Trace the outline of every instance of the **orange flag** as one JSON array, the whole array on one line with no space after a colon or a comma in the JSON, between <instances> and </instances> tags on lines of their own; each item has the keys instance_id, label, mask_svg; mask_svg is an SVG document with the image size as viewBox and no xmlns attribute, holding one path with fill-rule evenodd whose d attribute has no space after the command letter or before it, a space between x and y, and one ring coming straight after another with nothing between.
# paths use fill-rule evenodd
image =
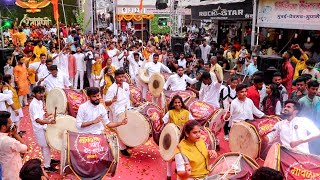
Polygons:
<instances>
[{"instance_id":1,"label":"orange flag","mask_svg":"<svg viewBox=\"0 0 320 180\"><path fill-rule=\"evenodd\" d=\"M143 0L140 0L140 4L139 7L140 13L142 11L143 7Z\"/></svg>"},{"instance_id":2,"label":"orange flag","mask_svg":"<svg viewBox=\"0 0 320 180\"><path fill-rule=\"evenodd\" d=\"M58 7L58 0L52 0L53 8L54 18L57 23L58 23L58 20L60 16L59 14Z\"/></svg>"}]
</instances>

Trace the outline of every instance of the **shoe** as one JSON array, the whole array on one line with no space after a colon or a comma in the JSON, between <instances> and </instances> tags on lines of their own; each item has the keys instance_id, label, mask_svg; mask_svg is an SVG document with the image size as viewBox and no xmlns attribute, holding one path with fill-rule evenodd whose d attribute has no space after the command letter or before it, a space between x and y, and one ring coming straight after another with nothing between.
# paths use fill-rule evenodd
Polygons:
<instances>
[{"instance_id":1,"label":"shoe","mask_svg":"<svg viewBox=\"0 0 320 180\"><path fill-rule=\"evenodd\" d=\"M127 157L131 157L130 156L129 152L125 149L124 150L120 150L121 154Z\"/></svg>"},{"instance_id":2,"label":"shoe","mask_svg":"<svg viewBox=\"0 0 320 180\"><path fill-rule=\"evenodd\" d=\"M171 176L167 176L167 180L171 180Z\"/></svg>"},{"instance_id":3,"label":"shoe","mask_svg":"<svg viewBox=\"0 0 320 180\"><path fill-rule=\"evenodd\" d=\"M58 164L61 162L59 160L51 159L51 163L49 164L53 165Z\"/></svg>"},{"instance_id":4,"label":"shoe","mask_svg":"<svg viewBox=\"0 0 320 180\"><path fill-rule=\"evenodd\" d=\"M25 132L27 131L20 131L17 133L21 136L27 133Z\"/></svg>"},{"instance_id":5,"label":"shoe","mask_svg":"<svg viewBox=\"0 0 320 180\"><path fill-rule=\"evenodd\" d=\"M57 169L52 167L44 167L44 170L47 172L57 172Z\"/></svg>"},{"instance_id":6,"label":"shoe","mask_svg":"<svg viewBox=\"0 0 320 180\"><path fill-rule=\"evenodd\" d=\"M225 135L224 138L225 141L229 141L229 135Z\"/></svg>"}]
</instances>

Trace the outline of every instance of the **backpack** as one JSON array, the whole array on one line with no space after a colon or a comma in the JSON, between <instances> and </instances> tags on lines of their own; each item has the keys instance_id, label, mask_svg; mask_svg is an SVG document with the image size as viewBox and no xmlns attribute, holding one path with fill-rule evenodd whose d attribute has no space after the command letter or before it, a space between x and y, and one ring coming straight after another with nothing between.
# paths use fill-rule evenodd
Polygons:
<instances>
[{"instance_id":1,"label":"backpack","mask_svg":"<svg viewBox=\"0 0 320 180\"><path fill-rule=\"evenodd\" d=\"M229 86L227 84L226 88L227 86L228 94L225 96L223 96L224 87L222 90L221 88L219 99L220 107L224 109L223 101L227 98L229 97L229 98L233 100L234 99L238 96L236 95L235 97L231 97L231 90Z\"/></svg>"}]
</instances>

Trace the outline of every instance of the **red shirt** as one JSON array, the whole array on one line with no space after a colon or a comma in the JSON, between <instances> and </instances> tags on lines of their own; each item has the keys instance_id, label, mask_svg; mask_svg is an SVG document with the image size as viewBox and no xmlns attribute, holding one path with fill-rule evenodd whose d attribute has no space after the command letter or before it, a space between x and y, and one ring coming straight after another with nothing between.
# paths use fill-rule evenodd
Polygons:
<instances>
[{"instance_id":1,"label":"red shirt","mask_svg":"<svg viewBox=\"0 0 320 180\"><path fill-rule=\"evenodd\" d=\"M283 85L286 89L288 93L289 96L289 98L292 91L292 84L294 69L289 61L284 61L282 67L281 71L282 77L282 83Z\"/></svg>"},{"instance_id":2,"label":"red shirt","mask_svg":"<svg viewBox=\"0 0 320 180\"><path fill-rule=\"evenodd\" d=\"M247 97L251 99L253 102L257 109L260 109L259 105L260 103L260 96L259 92L253 84L252 86L250 86L247 90Z\"/></svg>"}]
</instances>

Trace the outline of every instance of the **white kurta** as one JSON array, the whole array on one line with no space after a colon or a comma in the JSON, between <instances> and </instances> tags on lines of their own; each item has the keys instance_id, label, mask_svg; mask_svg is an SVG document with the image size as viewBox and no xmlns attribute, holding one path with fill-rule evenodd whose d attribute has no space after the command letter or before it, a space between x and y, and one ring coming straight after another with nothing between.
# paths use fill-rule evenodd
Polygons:
<instances>
[{"instance_id":1,"label":"white kurta","mask_svg":"<svg viewBox=\"0 0 320 180\"><path fill-rule=\"evenodd\" d=\"M109 88L106 95L104 100L107 101L111 101L116 95L117 97L117 101L113 103L112 102L111 108L113 116L113 121L117 121L116 117L120 114L125 111L125 107L126 105L128 109L130 106L130 93L129 84L128 84L125 82L123 82L123 86L121 87L117 87L119 86L115 83L112 84Z\"/></svg>"},{"instance_id":2,"label":"white kurta","mask_svg":"<svg viewBox=\"0 0 320 180\"><path fill-rule=\"evenodd\" d=\"M232 126L233 123L238 122L245 120L254 120L253 114L254 115L260 118L264 116L264 113L260 111L260 110L256 108L251 99L247 98L246 97L245 101L241 101L237 98L231 102L230 113L230 121L229 126Z\"/></svg>"},{"instance_id":3,"label":"white kurta","mask_svg":"<svg viewBox=\"0 0 320 180\"><path fill-rule=\"evenodd\" d=\"M178 74L174 74L169 77L164 86L164 89L168 89L169 85L171 88L169 88L173 91L177 91L180 90L185 91L187 86L187 82L191 84L194 84L199 81L195 78L192 79L188 76L184 74L183 74L181 78Z\"/></svg>"},{"instance_id":4,"label":"white kurta","mask_svg":"<svg viewBox=\"0 0 320 180\"><path fill-rule=\"evenodd\" d=\"M37 119L39 119L43 120L44 118L45 113L43 107L43 101L39 100L38 100L35 98L34 97L30 104L29 109L30 116L34 132L38 144L42 147L46 147L47 145L46 139L45 136L45 130L47 126L48 125L42 125L36 122Z\"/></svg>"},{"instance_id":5,"label":"white kurta","mask_svg":"<svg viewBox=\"0 0 320 180\"><path fill-rule=\"evenodd\" d=\"M34 70L38 72L39 73L40 73L45 70L47 70L47 68L46 64L41 64L41 62L35 62L31 64L30 63L29 68Z\"/></svg>"},{"instance_id":6,"label":"white kurta","mask_svg":"<svg viewBox=\"0 0 320 180\"><path fill-rule=\"evenodd\" d=\"M220 107L219 100L220 93L221 83L216 82L212 82L210 85L204 86L202 88L199 93L199 98L200 100L205 102L215 107Z\"/></svg>"},{"instance_id":7,"label":"white kurta","mask_svg":"<svg viewBox=\"0 0 320 180\"><path fill-rule=\"evenodd\" d=\"M89 101L88 101L81 105L80 106L77 114L76 121L76 125L80 133L98 134L102 134L104 130L104 125L110 124L108 123L111 121L109 121L107 112L104 106L100 104L99 105L95 105L93 104ZM82 123L88 122L94 120L99 116L102 115L102 121L99 123L91 125L87 127L81 128Z\"/></svg>"},{"instance_id":8,"label":"white kurta","mask_svg":"<svg viewBox=\"0 0 320 180\"><path fill-rule=\"evenodd\" d=\"M150 78L154 73L161 73L161 71L164 71L168 73L172 73L170 69L166 66L163 64L159 62L155 63L153 62L150 62L146 63L144 68L148 71L148 74Z\"/></svg>"},{"instance_id":9,"label":"white kurta","mask_svg":"<svg viewBox=\"0 0 320 180\"><path fill-rule=\"evenodd\" d=\"M311 137L312 137L316 136L320 134L319 130L313 122L307 118L303 117L296 117L290 121L286 120L281 121L277 122L273 128L276 130L272 132L267 135L267 138L268 136L270 142L272 141L278 136L280 137L280 141L282 145L290 149L292 149L289 144L294 141L301 140L305 140ZM309 147L308 143L304 143L299 145L294 148L293 149L294 150L309 154Z\"/></svg>"},{"instance_id":10,"label":"white kurta","mask_svg":"<svg viewBox=\"0 0 320 180\"><path fill-rule=\"evenodd\" d=\"M58 71L57 77L52 77L54 76L50 75L45 79L44 80L41 84L41 85L46 87L46 91L48 92L52 89L58 87L56 88L61 88L63 89L68 88L73 85L69 81L68 77Z\"/></svg>"}]
</instances>

